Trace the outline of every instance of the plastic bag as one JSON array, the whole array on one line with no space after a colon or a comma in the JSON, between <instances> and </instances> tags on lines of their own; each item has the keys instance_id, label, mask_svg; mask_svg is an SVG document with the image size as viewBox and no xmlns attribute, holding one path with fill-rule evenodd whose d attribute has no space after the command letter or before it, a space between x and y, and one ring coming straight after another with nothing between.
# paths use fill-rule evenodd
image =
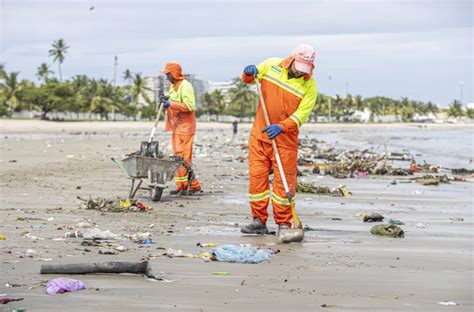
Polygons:
<instances>
[{"instance_id":1,"label":"plastic bag","mask_svg":"<svg viewBox=\"0 0 474 312\"><path fill-rule=\"evenodd\" d=\"M85 239L120 239L120 236L111 232L110 230L102 231L100 229L94 228L92 229L90 229L83 233L84 240Z\"/></svg>"},{"instance_id":2,"label":"plastic bag","mask_svg":"<svg viewBox=\"0 0 474 312\"><path fill-rule=\"evenodd\" d=\"M274 251L270 249L261 249L254 247L243 247L235 245L224 245L214 248L212 251L213 254L218 261L226 262L249 263L254 264L263 262L269 260Z\"/></svg>"},{"instance_id":3,"label":"plastic bag","mask_svg":"<svg viewBox=\"0 0 474 312\"><path fill-rule=\"evenodd\" d=\"M55 294L67 292L72 292L84 289L86 288L84 283L82 282L83 281L66 278L55 278L57 279L50 280L47 285L47 291L46 289L47 294Z\"/></svg>"}]
</instances>

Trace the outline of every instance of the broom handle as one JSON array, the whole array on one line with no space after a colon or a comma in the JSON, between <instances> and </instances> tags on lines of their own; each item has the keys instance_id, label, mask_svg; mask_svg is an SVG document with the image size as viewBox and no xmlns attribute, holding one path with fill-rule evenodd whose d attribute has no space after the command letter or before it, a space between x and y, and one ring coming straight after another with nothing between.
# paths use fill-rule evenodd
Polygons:
<instances>
[{"instance_id":1,"label":"broom handle","mask_svg":"<svg viewBox=\"0 0 474 312\"><path fill-rule=\"evenodd\" d=\"M163 107L163 103L161 103L159 107L159 108L155 121L154 125L151 132L150 136L148 140L148 143L151 143L152 141L157 128L161 114Z\"/></svg>"},{"instance_id":2,"label":"broom handle","mask_svg":"<svg viewBox=\"0 0 474 312\"><path fill-rule=\"evenodd\" d=\"M280 173L284 187L286 193L290 204L292 203L292 197L290 192L289 189L283 167L281 161L277 146L274 139L271 139L272 146ZM257 77L255 77L255 82L257 86L258 95L259 95L262 108L264 115L265 120L267 127L271 125L268 113L261 89L261 86L259 81Z\"/></svg>"}]
</instances>

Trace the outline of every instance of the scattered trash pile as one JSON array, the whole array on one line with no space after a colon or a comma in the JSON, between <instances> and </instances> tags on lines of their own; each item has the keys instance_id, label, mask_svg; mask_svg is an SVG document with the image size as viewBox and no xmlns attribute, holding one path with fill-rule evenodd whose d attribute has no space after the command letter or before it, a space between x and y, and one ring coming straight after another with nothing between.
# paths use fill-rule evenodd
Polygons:
<instances>
[{"instance_id":1,"label":"scattered trash pile","mask_svg":"<svg viewBox=\"0 0 474 312\"><path fill-rule=\"evenodd\" d=\"M127 239L141 245L149 244L153 244L151 232L140 232L129 235L120 235L113 233L109 230L101 230L97 228L91 228L84 231L80 229L76 229L65 234L65 237L72 238L84 238L80 246L86 247L83 251L90 252L92 251L87 247L102 247L98 250L98 254L107 255L115 255L119 252L127 251L128 249L122 245L120 241Z\"/></svg>"},{"instance_id":2,"label":"scattered trash pile","mask_svg":"<svg viewBox=\"0 0 474 312\"><path fill-rule=\"evenodd\" d=\"M326 163L312 163L313 169L313 174L330 175L336 178L343 178L368 176L368 174L381 175L385 175L404 176L413 174L412 170L400 168L394 168L388 158L366 150L367 151L344 151L338 155L338 159L336 162Z\"/></svg>"},{"instance_id":3,"label":"scattered trash pile","mask_svg":"<svg viewBox=\"0 0 474 312\"><path fill-rule=\"evenodd\" d=\"M299 193L307 193L316 194L329 195L337 197L348 197L352 194L347 190L346 186L341 186L338 188L332 188L324 186L318 186L313 183L307 183L299 182L297 183L296 192Z\"/></svg>"},{"instance_id":4,"label":"scattered trash pile","mask_svg":"<svg viewBox=\"0 0 474 312\"><path fill-rule=\"evenodd\" d=\"M198 243L196 246L204 248L209 247L214 248L207 252L201 252L196 254L190 253L186 253L181 250L173 249L168 247L163 255L164 256L171 258L203 259L207 261L215 261L237 263L246 263L255 264L267 261L269 261L271 256L279 252L280 251L270 248L263 248L251 246L250 244L245 244L233 245L231 244L219 246L213 243Z\"/></svg>"},{"instance_id":5,"label":"scattered trash pile","mask_svg":"<svg viewBox=\"0 0 474 312\"><path fill-rule=\"evenodd\" d=\"M309 166L313 167L313 174L330 175L336 178L365 177L369 174L384 175L396 175L401 176L414 174L410 169L394 168L389 160L405 160L411 156L404 153L387 153L382 155L368 150L358 151L360 150L349 150L337 149L333 147L321 148L312 140L304 139L299 142L300 149L298 165L303 166Z\"/></svg>"},{"instance_id":6,"label":"scattered trash pile","mask_svg":"<svg viewBox=\"0 0 474 312\"><path fill-rule=\"evenodd\" d=\"M107 199L98 197L97 199L85 199L78 196L77 198L83 202L80 208L84 209L97 210L103 212L148 212L152 210L152 207L146 206L141 202L137 200L131 199L119 199L121 198L113 199Z\"/></svg>"},{"instance_id":7,"label":"scattered trash pile","mask_svg":"<svg viewBox=\"0 0 474 312\"><path fill-rule=\"evenodd\" d=\"M375 225L370 229L370 233L374 235L381 236L396 238L404 238L404 231L397 225L405 225L402 221L395 219L389 219L387 225L386 223L382 224ZM378 213L373 213L369 214L363 213L359 213L355 215L358 217L363 217L363 222L366 223L379 222L383 222L385 218L384 216Z\"/></svg>"},{"instance_id":8,"label":"scattered trash pile","mask_svg":"<svg viewBox=\"0 0 474 312\"><path fill-rule=\"evenodd\" d=\"M304 172L312 172L313 174L328 175L338 179L349 178L367 178L371 175L407 176L417 173L425 175L411 179L423 185L438 185L441 183L449 183L450 181L465 182L465 178L458 175L474 175L474 170L471 170L463 168L451 169L433 165L424 161L420 164L416 163L414 156L407 152L386 152L381 154L368 150L353 150L337 149L327 144L323 141L319 141L310 139L301 139L299 142L299 149L298 166L312 167L312 171L304 170ZM410 165L405 168L400 168L394 167L392 161L411 161ZM450 173L459 176L449 177L446 175L435 175L442 171ZM310 193L313 191L306 191Z\"/></svg>"},{"instance_id":9,"label":"scattered trash pile","mask_svg":"<svg viewBox=\"0 0 474 312\"><path fill-rule=\"evenodd\" d=\"M247 159L247 154L248 147L247 138L245 135L246 131L242 131L242 135L237 138L233 139L228 138L224 139L213 131L209 131L209 133L204 135L198 143L194 143L194 150L193 152L196 157L206 157L218 159L227 162L245 162Z\"/></svg>"}]
</instances>

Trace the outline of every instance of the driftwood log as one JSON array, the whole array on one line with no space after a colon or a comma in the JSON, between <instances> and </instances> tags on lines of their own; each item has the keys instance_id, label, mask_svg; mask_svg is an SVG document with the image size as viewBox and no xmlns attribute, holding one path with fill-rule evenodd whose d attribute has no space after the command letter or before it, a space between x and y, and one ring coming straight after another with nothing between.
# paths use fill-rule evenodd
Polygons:
<instances>
[{"instance_id":1,"label":"driftwood log","mask_svg":"<svg viewBox=\"0 0 474 312\"><path fill-rule=\"evenodd\" d=\"M40 274L88 274L103 273L116 274L123 273L140 274L155 279L159 279L153 274L148 261L141 262L113 262L91 263L60 264L46 264L41 266Z\"/></svg>"}]
</instances>

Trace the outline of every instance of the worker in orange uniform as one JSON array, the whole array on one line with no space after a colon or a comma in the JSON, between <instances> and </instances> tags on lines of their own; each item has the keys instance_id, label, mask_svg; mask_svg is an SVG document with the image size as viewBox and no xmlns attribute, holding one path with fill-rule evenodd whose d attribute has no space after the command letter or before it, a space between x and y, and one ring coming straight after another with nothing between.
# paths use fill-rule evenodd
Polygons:
<instances>
[{"instance_id":1,"label":"worker in orange uniform","mask_svg":"<svg viewBox=\"0 0 474 312\"><path fill-rule=\"evenodd\" d=\"M283 168L292 197L293 199L296 191L298 140L299 128L306 122L314 107L317 97L317 88L313 75L315 52L311 46L300 44L287 59L277 58L269 58L257 65L249 65L244 68L242 78L244 82L250 84L257 78L261 83L261 90L268 112L271 125L267 127L261 105L259 102L254 123L249 137L249 190L251 211L253 219L250 224L241 229L241 233L252 234L264 234L268 232L266 224L268 217L267 209L271 198L275 222L278 226L278 235L284 235L291 230L292 208L285 191L270 140L275 139L281 159ZM272 168L274 172L272 187L270 192L269 176Z\"/></svg>"},{"instance_id":2,"label":"worker in orange uniform","mask_svg":"<svg viewBox=\"0 0 474 312\"><path fill-rule=\"evenodd\" d=\"M160 100L167 112L166 126L166 130L172 133L172 149L173 155L183 157L186 162L190 165L192 162L192 149L194 136L196 127L195 114L195 98L193 86L187 81L182 73L182 67L176 62L168 62L161 71L165 74L170 83L169 96L160 98ZM188 188L190 193L201 192L201 185L197 179L193 178L190 186L188 172L185 166L181 166L177 171L175 178L176 186L176 190L169 192L172 194L187 194Z\"/></svg>"}]
</instances>

